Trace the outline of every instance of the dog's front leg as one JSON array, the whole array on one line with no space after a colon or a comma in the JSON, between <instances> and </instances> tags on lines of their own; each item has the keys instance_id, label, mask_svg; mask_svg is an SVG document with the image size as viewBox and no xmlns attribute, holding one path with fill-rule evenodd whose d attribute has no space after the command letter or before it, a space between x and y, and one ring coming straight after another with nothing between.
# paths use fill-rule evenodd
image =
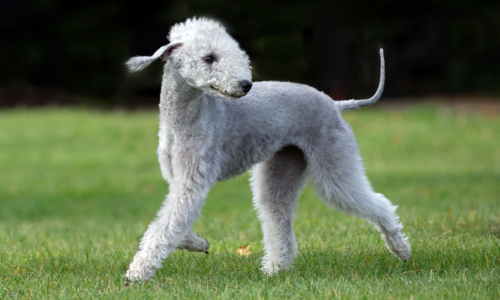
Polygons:
<instances>
[{"instance_id":1,"label":"dog's front leg","mask_svg":"<svg viewBox=\"0 0 500 300\"><path fill-rule=\"evenodd\" d=\"M161 268L163 260L172 252L173 252L189 231L194 222L200 214L211 184L205 180L195 180L190 175L189 179L182 182L184 184L173 184L167 197L155 220L150 224L141 241L137 252L126 274L126 283L150 279L155 273L157 269Z\"/></svg>"}]
</instances>

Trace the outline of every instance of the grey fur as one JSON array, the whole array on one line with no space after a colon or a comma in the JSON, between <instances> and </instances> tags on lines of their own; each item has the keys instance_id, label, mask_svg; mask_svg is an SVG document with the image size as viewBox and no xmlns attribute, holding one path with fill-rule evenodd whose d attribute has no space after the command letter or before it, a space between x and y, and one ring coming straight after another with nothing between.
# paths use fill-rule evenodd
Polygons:
<instances>
[{"instance_id":1,"label":"grey fur","mask_svg":"<svg viewBox=\"0 0 500 300\"><path fill-rule=\"evenodd\" d=\"M368 99L358 100L353 100L355 99L349 100L337 101L337 105L341 113L347 110L351 110L358 109L362 107L371 105L377 102L381 96L383 92L385 80L385 64L383 52L383 49L380 49L380 53L381 65L379 85L377 90L373 97Z\"/></svg>"},{"instance_id":2,"label":"grey fur","mask_svg":"<svg viewBox=\"0 0 500 300\"><path fill-rule=\"evenodd\" d=\"M160 122L158 156L163 177L170 183L170 191L156 218L149 226L126 275L127 282L149 279L171 252L177 249L206 252L209 244L192 232L192 225L199 216L209 190L217 181L237 176L254 166L251 183L254 194L254 202L264 231L265 253L262 269L269 274L290 267L297 250L292 222L299 194L307 179L311 177L320 197L327 205L368 220L380 231L388 247L399 259L406 260L410 255L410 247L407 240L401 232L402 226L396 213L396 208L382 195L374 192L364 172L355 137L350 126L341 118L341 111L361 106L354 102L336 102L324 94L306 85L284 82L256 82L246 96L239 83L245 80L251 81L251 73L247 56L219 23L206 19L191 19L173 27L170 33L171 44L182 43L168 54L164 70L160 100ZM363 106L379 99L383 86L383 71L379 90L373 98L359 103ZM140 60L134 59L131 70L140 70L143 62L149 64L149 59ZM213 64L207 64L203 58L212 53L218 58Z\"/></svg>"}]
</instances>

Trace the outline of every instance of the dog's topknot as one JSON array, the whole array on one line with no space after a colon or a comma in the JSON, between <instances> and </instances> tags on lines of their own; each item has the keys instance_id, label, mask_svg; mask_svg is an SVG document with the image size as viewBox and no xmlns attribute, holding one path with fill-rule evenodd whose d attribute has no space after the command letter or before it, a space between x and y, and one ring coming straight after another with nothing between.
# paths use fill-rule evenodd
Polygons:
<instances>
[{"instance_id":1,"label":"dog's topknot","mask_svg":"<svg viewBox=\"0 0 500 300\"><path fill-rule=\"evenodd\" d=\"M196 17L188 19L184 22L175 24L171 29L167 37L171 43L178 42L186 43L195 42L204 42L217 40L219 38L233 40L227 32L225 27L219 22L208 18L202 17L199 18Z\"/></svg>"}]
</instances>

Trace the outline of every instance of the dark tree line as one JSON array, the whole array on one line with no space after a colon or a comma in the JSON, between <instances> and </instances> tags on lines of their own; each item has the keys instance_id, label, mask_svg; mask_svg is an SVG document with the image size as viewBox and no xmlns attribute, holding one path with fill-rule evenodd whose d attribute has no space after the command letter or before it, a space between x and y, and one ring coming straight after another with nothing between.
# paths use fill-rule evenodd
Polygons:
<instances>
[{"instance_id":1,"label":"dark tree line","mask_svg":"<svg viewBox=\"0 0 500 300\"><path fill-rule=\"evenodd\" d=\"M386 56L387 74L386 96L414 96L439 93L453 94L464 93L498 94L500 90L500 1L446 0L410 2L392 1L227 1L192 0L148 2L104 0L98 2L53 0L0 0L0 102L19 89L30 87L56 91L60 94L79 95L110 104L128 103L133 105L139 96L142 102L148 96L156 96L159 89L160 63L132 78L125 73L123 62L132 55L150 55L160 46L168 42L165 38L170 26L193 16L210 16L222 21L251 57L254 80L281 80L308 83L338 99L369 96L375 89L378 81L378 47L384 47Z\"/></svg>"}]
</instances>

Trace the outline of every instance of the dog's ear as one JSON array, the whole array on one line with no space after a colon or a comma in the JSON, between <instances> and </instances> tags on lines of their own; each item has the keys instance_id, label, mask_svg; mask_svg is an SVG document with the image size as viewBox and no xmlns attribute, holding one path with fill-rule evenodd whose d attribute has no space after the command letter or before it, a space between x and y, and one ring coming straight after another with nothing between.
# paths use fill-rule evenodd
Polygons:
<instances>
[{"instance_id":1,"label":"dog's ear","mask_svg":"<svg viewBox=\"0 0 500 300\"><path fill-rule=\"evenodd\" d=\"M143 69L149 65L154 61L160 57L163 61L167 60L170 56L173 50L181 46L183 43L171 43L160 48L151 56L136 56L131 58L125 63L128 68L129 72L134 72L139 71Z\"/></svg>"},{"instance_id":2,"label":"dog's ear","mask_svg":"<svg viewBox=\"0 0 500 300\"><path fill-rule=\"evenodd\" d=\"M161 57L162 61L166 61L169 58L173 51L183 45L181 44L183 43L178 42L180 43L172 43L166 46L168 47L162 52Z\"/></svg>"}]
</instances>

